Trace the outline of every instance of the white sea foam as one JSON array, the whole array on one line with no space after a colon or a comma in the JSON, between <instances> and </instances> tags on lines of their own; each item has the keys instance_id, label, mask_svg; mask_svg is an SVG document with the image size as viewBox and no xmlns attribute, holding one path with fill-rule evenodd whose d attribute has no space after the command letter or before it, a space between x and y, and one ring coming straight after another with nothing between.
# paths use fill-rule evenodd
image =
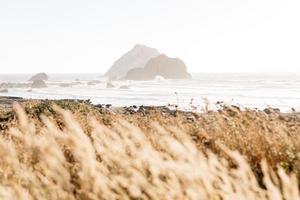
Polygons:
<instances>
[{"instance_id":1,"label":"white sea foam","mask_svg":"<svg viewBox=\"0 0 300 200\"><path fill-rule=\"evenodd\" d=\"M291 75L264 75L242 74L194 74L193 80L167 80L159 78L152 81L124 81L113 82L116 88L106 88L106 83L105 81L90 85L87 83L93 80L98 80L102 79L93 74L85 75L68 74L66 75L50 75L50 79L47 83L49 88L41 89L33 89L31 93L26 89L9 89L8 93L3 95L37 99L63 99L67 98L76 99L91 99L92 103L111 104L117 106L140 105L159 105L176 104L185 109L189 109L191 100L193 98L193 105L201 108L204 102L203 98L208 98L211 104L221 101L226 103L239 105L243 107L258 108L262 109L268 106L276 107L288 111L292 107L300 111L300 76L295 74ZM25 82L31 75L0 75L0 83L9 81L14 82ZM78 82L71 87L60 87L59 84L67 82L70 83ZM121 86L129 86L125 89L120 89Z\"/></svg>"}]
</instances>

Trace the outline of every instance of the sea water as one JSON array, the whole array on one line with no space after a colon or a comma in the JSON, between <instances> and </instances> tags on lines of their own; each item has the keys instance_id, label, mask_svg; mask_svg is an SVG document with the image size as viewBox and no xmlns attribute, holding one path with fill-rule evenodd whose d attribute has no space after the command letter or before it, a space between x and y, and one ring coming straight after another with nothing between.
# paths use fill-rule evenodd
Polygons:
<instances>
[{"instance_id":1,"label":"sea water","mask_svg":"<svg viewBox=\"0 0 300 200\"><path fill-rule=\"evenodd\" d=\"M118 81L112 82L115 88L106 88L107 81L98 74L50 74L47 82L48 88L27 90L29 88L13 88L9 89L8 93L0 93L3 96L12 96L35 99L90 99L93 104L111 104L115 106L146 105L177 105L183 109L200 109L208 102L213 109L216 102L221 101L227 104L232 104L237 105L243 108L255 108L262 109L268 107L275 107L287 111L293 108L300 111L300 74L214 74L201 73L197 74L193 74L193 79L189 80L168 80L161 78L149 81ZM27 74L17 75L8 74L6 75L0 75L0 82L27 82L31 75ZM61 83L67 83L74 84L70 87L60 87ZM94 84L90 83L94 80Z\"/></svg>"}]
</instances>

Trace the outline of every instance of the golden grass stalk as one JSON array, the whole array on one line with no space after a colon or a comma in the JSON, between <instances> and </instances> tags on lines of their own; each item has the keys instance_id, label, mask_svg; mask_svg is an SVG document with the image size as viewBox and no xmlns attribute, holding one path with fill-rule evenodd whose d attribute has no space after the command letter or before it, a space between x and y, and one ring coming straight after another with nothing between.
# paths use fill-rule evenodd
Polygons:
<instances>
[{"instance_id":1,"label":"golden grass stalk","mask_svg":"<svg viewBox=\"0 0 300 200\"><path fill-rule=\"evenodd\" d=\"M300 200L297 178L293 175L287 175L280 167L276 173L271 170L266 162L262 162L264 189L258 182L251 168L241 154L235 151L231 151L221 145L220 146L236 166L231 166L228 160L209 151L204 152L199 150L188 134L183 131L177 130L171 133L154 122L152 126L156 131L150 135L123 120L119 120L110 128L101 124L95 120L90 120L91 132L84 132L80 126L73 118L70 113L55 106L55 111L62 115L65 127L60 130L55 123L45 116L41 117L44 125L40 131L36 130L34 124L27 117L24 111L19 105L15 105L15 109L18 115L19 125L10 129L8 137L0 137L0 199L6 200L20 199L29 200L33 199L70 200L80 199L84 200L113 199L161 199L222 200L296 200Z\"/></svg>"}]
</instances>

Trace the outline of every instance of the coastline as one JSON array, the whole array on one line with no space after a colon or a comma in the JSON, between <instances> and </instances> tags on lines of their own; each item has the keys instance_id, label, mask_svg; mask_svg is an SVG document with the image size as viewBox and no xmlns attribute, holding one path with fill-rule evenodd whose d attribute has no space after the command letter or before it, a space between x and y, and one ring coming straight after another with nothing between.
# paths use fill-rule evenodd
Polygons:
<instances>
[{"instance_id":1,"label":"coastline","mask_svg":"<svg viewBox=\"0 0 300 200\"><path fill-rule=\"evenodd\" d=\"M299 76L295 74L278 76L270 75L236 74L216 74L212 73L204 74L193 74L193 80L187 80L157 79L149 81L112 81L114 88L107 88L106 80L97 78L96 75L71 75L67 74L57 75L49 75L49 79L46 83L48 87L43 89L21 88L8 88L8 93L1 93L0 95L20 97L34 99L91 99L92 103L96 104L107 103L115 106L148 105L168 105L168 103L179 105L180 109L189 110L191 101L193 98L193 106L200 108L206 103L202 98L207 98L213 108L216 102L221 100L230 105L237 105L244 108L257 108L262 110L270 106L279 109L284 112L289 112L293 108L298 111L300 111L299 101L300 97L300 80ZM3 75L0 82L14 83L19 84L20 81L25 81L31 77L23 77L17 76L7 77Z\"/></svg>"},{"instance_id":2,"label":"coastline","mask_svg":"<svg viewBox=\"0 0 300 200\"><path fill-rule=\"evenodd\" d=\"M178 110L167 106L142 106L114 107L110 105L104 105L100 104L96 105L92 104L89 100L38 100L9 97L0 97L0 133L8 132L10 126L17 126L17 118L12 106L14 102L19 103L25 110L30 120L34 121L37 127L41 127L43 122L39 116L43 115L50 117L59 124L61 119L52 107L55 105L65 110L69 110L84 129L85 131L89 131L89 125L91 118L94 118L104 125L109 126L120 120L124 120L138 127L143 131L147 132L152 129L152 122L158 123L168 130L171 128L177 128L187 132L200 147L216 150L214 144L216 141L224 144L235 150L242 152L249 157L254 157L253 153L251 149L246 150L248 144L256 146L255 142L261 143L260 137L265 137L267 144L261 144L263 149L262 151L269 160L275 163L271 163L275 167L279 162L288 158L283 154L287 153L296 154L300 151L300 146L294 148L290 148L290 142L295 142L292 140L298 140L298 136L300 132L300 113L296 112L290 113L285 113L281 112L277 109L269 108L264 110L250 109L240 109L239 107L227 105L222 105L220 109L215 111L204 110L201 113L197 112ZM268 145L272 149L275 142L287 149L286 152L277 154L269 153ZM280 144L279 136L287 138L286 144ZM299 163L299 178L300 176L300 161ZM253 136L255 138L248 138Z\"/></svg>"},{"instance_id":3,"label":"coastline","mask_svg":"<svg viewBox=\"0 0 300 200\"><path fill-rule=\"evenodd\" d=\"M125 121L142 131L149 140L156 143L158 128L161 135L167 133L176 138L180 141L181 137L186 137L193 142L198 150L202 152L212 152L221 158L227 159L230 165L228 166L234 166L231 160L224 152L223 146L233 151L239 152L249 164L259 184L263 187L263 172L261 166L261 161L266 161L271 169L275 171L280 167L284 169L286 173L294 173L299 181L300 179L300 142L299 138L300 128L300 113L282 113L275 109L270 108L264 111L252 109L241 110L239 107L223 105L220 110L214 111L205 110L201 113L171 109L166 106L146 106L114 107L110 105L93 105L89 100L28 100L20 98L8 97L0 97L0 134L5 138L11 138L10 132L11 128L21 126L17 114L12 106L14 102L19 103L24 110L27 116L29 121L35 125L35 132L42 133L45 127L45 122L41 116L45 116L50 120L62 131L66 128L64 118L55 106L69 111L73 117L85 134L89 135L93 129L93 120L95 120L100 124L112 130L120 130L126 134L126 130L120 129L119 124ZM35 137L34 134L29 137Z\"/></svg>"}]
</instances>

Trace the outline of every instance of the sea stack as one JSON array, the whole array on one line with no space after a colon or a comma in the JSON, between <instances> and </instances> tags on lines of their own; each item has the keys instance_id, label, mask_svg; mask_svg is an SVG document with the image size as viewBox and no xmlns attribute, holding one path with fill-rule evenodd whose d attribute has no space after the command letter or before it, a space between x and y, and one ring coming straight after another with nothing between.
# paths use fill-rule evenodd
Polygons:
<instances>
[{"instance_id":1,"label":"sea stack","mask_svg":"<svg viewBox=\"0 0 300 200\"><path fill-rule=\"evenodd\" d=\"M160 54L156 49L145 46L146 45L136 44L133 49L128 52L116 61L108 71L105 75L109 80L148 80L155 79L156 76L160 76L167 79L190 79L192 76L187 72L187 68L184 62L178 58L170 58L164 54Z\"/></svg>"},{"instance_id":2,"label":"sea stack","mask_svg":"<svg viewBox=\"0 0 300 200\"><path fill-rule=\"evenodd\" d=\"M137 44L132 49L117 60L106 73L105 76L109 78L111 80L116 80L121 79L125 77L129 70L136 68L143 68L148 61L152 58L156 57L160 54L156 49L145 46L146 45Z\"/></svg>"},{"instance_id":3,"label":"sea stack","mask_svg":"<svg viewBox=\"0 0 300 200\"><path fill-rule=\"evenodd\" d=\"M164 54L160 54L160 55L156 57L149 60L146 64L144 68L137 68L129 70L127 74L124 79L129 80L151 80L155 78L156 76L160 76L165 78L168 79L190 79L191 75L187 72L187 68L184 62L178 58L171 58L167 56Z\"/></svg>"},{"instance_id":4,"label":"sea stack","mask_svg":"<svg viewBox=\"0 0 300 200\"><path fill-rule=\"evenodd\" d=\"M31 86L33 88L46 88L47 86L45 82L46 81L40 80L34 80Z\"/></svg>"},{"instance_id":5,"label":"sea stack","mask_svg":"<svg viewBox=\"0 0 300 200\"><path fill-rule=\"evenodd\" d=\"M34 81L38 80L47 81L48 79L48 75L45 73L40 73L36 74L29 79L28 81Z\"/></svg>"}]
</instances>

